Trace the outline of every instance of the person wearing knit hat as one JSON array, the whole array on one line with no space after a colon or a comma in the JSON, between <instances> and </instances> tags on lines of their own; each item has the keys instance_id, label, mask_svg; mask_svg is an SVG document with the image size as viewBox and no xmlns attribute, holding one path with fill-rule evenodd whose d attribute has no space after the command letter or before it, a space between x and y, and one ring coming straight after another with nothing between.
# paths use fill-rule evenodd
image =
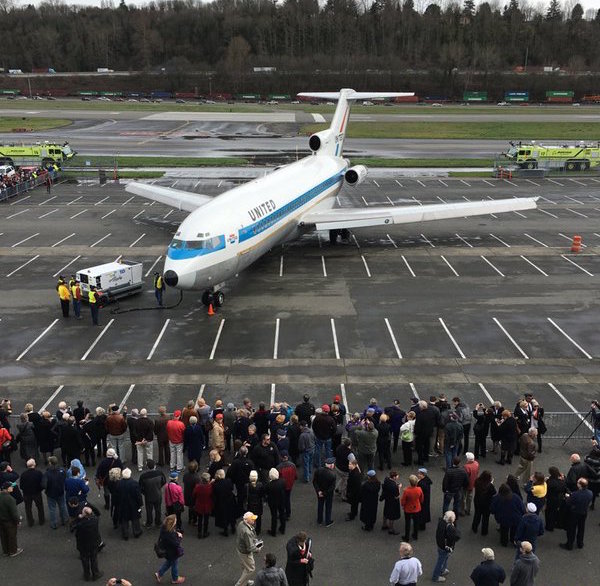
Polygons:
<instances>
[{"instance_id":1,"label":"person wearing knit hat","mask_svg":"<svg viewBox=\"0 0 600 586\"><path fill-rule=\"evenodd\" d=\"M504 582L506 578L506 574L503 568L495 562L495 556L494 551L490 548L483 548L481 551L483 560L479 565L474 568L470 576L475 586L498 586Z\"/></svg>"},{"instance_id":2,"label":"person wearing knit hat","mask_svg":"<svg viewBox=\"0 0 600 586\"><path fill-rule=\"evenodd\" d=\"M216 414L213 425L209 433L209 445L212 450L217 450L222 457L225 449L225 438L224 417L222 412Z\"/></svg>"},{"instance_id":3,"label":"person wearing knit hat","mask_svg":"<svg viewBox=\"0 0 600 586\"><path fill-rule=\"evenodd\" d=\"M330 406L327 404L323 404L321 408L322 412L325 413L329 413L330 411Z\"/></svg>"},{"instance_id":4,"label":"person wearing knit hat","mask_svg":"<svg viewBox=\"0 0 600 586\"><path fill-rule=\"evenodd\" d=\"M537 512L536 504L529 502L526 507L526 513L521 518L518 524L515 534L515 544L516 546L515 559L518 559L519 555L519 547L520 543L526 541L531 543L533 552L535 553L537 538L544 534L544 524Z\"/></svg>"},{"instance_id":5,"label":"person wearing knit hat","mask_svg":"<svg viewBox=\"0 0 600 586\"><path fill-rule=\"evenodd\" d=\"M378 505L379 495L381 484L377 478L376 471L372 469L367 471L367 480L362 484L360 494L360 501L361 505L360 512L360 519L362 523L362 529L366 531L372 531L377 519Z\"/></svg>"}]
</instances>

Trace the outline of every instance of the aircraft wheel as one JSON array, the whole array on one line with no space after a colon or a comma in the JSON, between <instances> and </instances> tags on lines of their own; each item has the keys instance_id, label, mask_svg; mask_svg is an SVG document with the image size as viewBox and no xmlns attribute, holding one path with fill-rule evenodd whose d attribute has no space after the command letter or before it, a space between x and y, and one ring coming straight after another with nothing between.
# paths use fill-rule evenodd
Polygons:
<instances>
[{"instance_id":1,"label":"aircraft wheel","mask_svg":"<svg viewBox=\"0 0 600 586\"><path fill-rule=\"evenodd\" d=\"M207 307L209 306L212 301L212 293L208 290L207 290L203 292L201 299L203 305Z\"/></svg>"},{"instance_id":2,"label":"aircraft wheel","mask_svg":"<svg viewBox=\"0 0 600 586\"><path fill-rule=\"evenodd\" d=\"M222 307L224 303L225 299L225 295L222 291L218 291L213 294L213 298L216 306L218 307Z\"/></svg>"},{"instance_id":3,"label":"aircraft wheel","mask_svg":"<svg viewBox=\"0 0 600 586\"><path fill-rule=\"evenodd\" d=\"M349 241L350 237L350 231L347 229L342 229L341 232L341 239L346 242Z\"/></svg>"},{"instance_id":4,"label":"aircraft wheel","mask_svg":"<svg viewBox=\"0 0 600 586\"><path fill-rule=\"evenodd\" d=\"M336 229L332 229L334 230L329 230L329 237L330 243L332 246L336 245L337 241L340 231Z\"/></svg>"}]
</instances>

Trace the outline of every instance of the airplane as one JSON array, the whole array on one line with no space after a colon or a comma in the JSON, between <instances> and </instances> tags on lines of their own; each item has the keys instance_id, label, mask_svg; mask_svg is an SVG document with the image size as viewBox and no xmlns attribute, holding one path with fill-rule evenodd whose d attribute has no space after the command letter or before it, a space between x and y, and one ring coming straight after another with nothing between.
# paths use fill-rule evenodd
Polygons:
<instances>
[{"instance_id":1,"label":"airplane","mask_svg":"<svg viewBox=\"0 0 600 586\"><path fill-rule=\"evenodd\" d=\"M401 92L358 92L351 89L342 89L338 92L300 92L299 97L338 101L330 127L312 135L308 140L312 155L278 168L269 174L229 190L215 197L149 184L134 182L126 186L128 192L189 212L189 216L180 224L168 248L163 274L166 285L183 290L201 290L203 304L221 307L224 302L223 285L229 280L245 269L274 247L314 230L328 230L331 244L335 244L339 236L347 236L350 228L404 224L533 209L537 207L537 198L517 198L408 206L371 206L364 208L336 208L336 196L344 184L357 187L366 178L368 171L364 165L352 166L343 156L343 145L352 103L357 101L414 95Z\"/></svg>"}]
</instances>

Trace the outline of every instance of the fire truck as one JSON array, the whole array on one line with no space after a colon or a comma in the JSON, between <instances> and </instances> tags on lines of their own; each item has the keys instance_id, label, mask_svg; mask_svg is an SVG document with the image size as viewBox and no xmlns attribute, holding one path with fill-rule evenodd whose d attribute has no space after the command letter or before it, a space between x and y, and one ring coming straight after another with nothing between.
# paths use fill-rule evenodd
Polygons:
<instances>
[{"instance_id":1,"label":"fire truck","mask_svg":"<svg viewBox=\"0 0 600 586\"><path fill-rule=\"evenodd\" d=\"M520 142L510 142L510 148L502 155L521 168L528 169L535 169L539 167L555 167L564 168L569 171L587 170L600 165L600 143L588 144L581 142L576 144L544 145L532 141L528 143Z\"/></svg>"},{"instance_id":2,"label":"fire truck","mask_svg":"<svg viewBox=\"0 0 600 586\"><path fill-rule=\"evenodd\" d=\"M17 167L24 165L40 165L44 167L56 163L61 164L63 161L71 159L76 153L70 146L68 142L61 144L46 142L27 145L24 144L20 145L11 144L7 145L0 145L0 163Z\"/></svg>"}]
</instances>

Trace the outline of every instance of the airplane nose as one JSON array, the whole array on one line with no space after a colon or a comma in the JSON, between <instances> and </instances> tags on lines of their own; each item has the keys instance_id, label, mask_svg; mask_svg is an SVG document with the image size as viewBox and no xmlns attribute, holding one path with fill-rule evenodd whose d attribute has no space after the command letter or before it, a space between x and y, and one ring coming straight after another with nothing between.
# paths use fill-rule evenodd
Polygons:
<instances>
[{"instance_id":1,"label":"airplane nose","mask_svg":"<svg viewBox=\"0 0 600 586\"><path fill-rule=\"evenodd\" d=\"M165 282L168 286L173 287L177 286L178 280L179 280L178 276L176 272L172 270L167 270L164 274L164 278Z\"/></svg>"}]
</instances>

